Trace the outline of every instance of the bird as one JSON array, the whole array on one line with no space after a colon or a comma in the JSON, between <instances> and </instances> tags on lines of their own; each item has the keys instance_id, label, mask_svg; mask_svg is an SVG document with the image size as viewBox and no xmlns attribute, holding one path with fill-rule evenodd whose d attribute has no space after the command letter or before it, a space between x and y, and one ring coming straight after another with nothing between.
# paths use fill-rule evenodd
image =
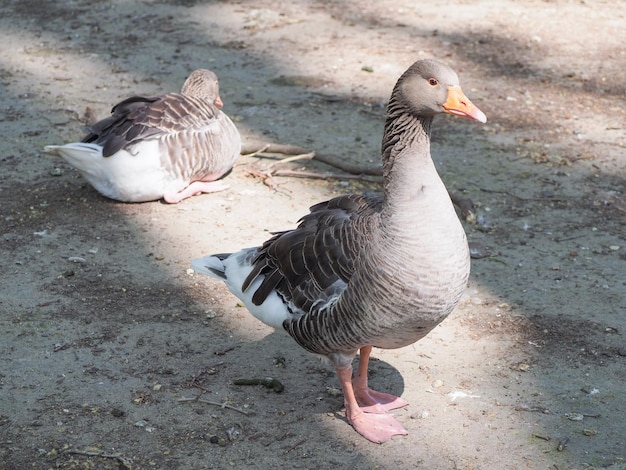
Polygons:
<instances>
[{"instance_id":1,"label":"bird","mask_svg":"<svg viewBox=\"0 0 626 470\"><path fill-rule=\"evenodd\" d=\"M44 148L44 154L61 157L73 167L100 193L108 198L124 202L142 202L162 199L167 203L177 203L196 194L220 191L229 188L220 179L232 169L241 152L241 136L230 118L221 110L223 103L220 97L218 79L215 73L206 69L197 69L191 73L184 83L181 92L148 97L134 96L126 99L114 106L110 116L90 126L89 133L79 142L62 145L49 145Z\"/></svg>"},{"instance_id":2,"label":"bird","mask_svg":"<svg viewBox=\"0 0 626 470\"><path fill-rule=\"evenodd\" d=\"M368 366L372 348L395 349L410 345L421 339L453 311L467 286L470 269L470 257L466 235L432 159L430 151L431 124L435 115L446 113L486 123L487 117L463 93L457 75L449 66L432 59L415 61L398 79L387 106L382 142L383 194L355 194L339 196L312 206L293 229L275 233L261 246L243 249L237 252L210 255L192 260L193 271L222 280L256 318L268 325L286 332L305 350L327 359L335 369L343 393L346 418L356 431L371 442L381 443L408 432L388 411L408 405L402 398L370 389L368 382ZM353 377L352 361L359 353L358 369Z\"/></svg>"}]
</instances>

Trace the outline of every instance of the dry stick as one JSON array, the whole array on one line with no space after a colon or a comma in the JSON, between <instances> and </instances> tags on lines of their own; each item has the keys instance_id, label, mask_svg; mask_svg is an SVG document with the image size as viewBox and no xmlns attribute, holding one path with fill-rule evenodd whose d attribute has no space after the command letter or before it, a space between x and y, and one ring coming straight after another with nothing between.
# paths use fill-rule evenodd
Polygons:
<instances>
[{"instance_id":1,"label":"dry stick","mask_svg":"<svg viewBox=\"0 0 626 470\"><path fill-rule=\"evenodd\" d=\"M301 160L310 160L315 158L316 153L314 152L310 152L287 157L282 159L274 162L269 165L270 168L275 165L291 162Z\"/></svg>"},{"instance_id":2,"label":"dry stick","mask_svg":"<svg viewBox=\"0 0 626 470\"><path fill-rule=\"evenodd\" d=\"M270 144L267 144L261 148L250 153L242 153L245 151L243 147L241 151L242 152L241 156L246 157L253 157L258 155L266 151L270 146Z\"/></svg>"},{"instance_id":3,"label":"dry stick","mask_svg":"<svg viewBox=\"0 0 626 470\"><path fill-rule=\"evenodd\" d=\"M328 173L317 173L301 171L287 170L274 170L271 174L271 176L299 177L303 178L320 179L349 179L356 180L379 183L381 182L380 178L367 175L357 174L359 175L350 174Z\"/></svg>"},{"instance_id":4,"label":"dry stick","mask_svg":"<svg viewBox=\"0 0 626 470\"><path fill-rule=\"evenodd\" d=\"M78 450L66 450L65 453L69 454L82 455L92 457L96 457L107 458L116 460L126 466L130 466L130 460L125 458L120 454L107 454L103 452L80 451Z\"/></svg>"},{"instance_id":5,"label":"dry stick","mask_svg":"<svg viewBox=\"0 0 626 470\"><path fill-rule=\"evenodd\" d=\"M308 150L297 146L286 144L278 144L255 141L246 143L242 147L242 154L251 153L257 155L261 153L275 153L287 155L298 155L312 153ZM352 174L360 174L374 176L382 176L382 168L377 166L373 167L369 167L353 164L346 162L339 157L316 152L312 159L329 165Z\"/></svg>"},{"instance_id":6,"label":"dry stick","mask_svg":"<svg viewBox=\"0 0 626 470\"><path fill-rule=\"evenodd\" d=\"M306 441L307 440L303 439L299 441L286 449L285 454L289 453L290 452L299 446L306 442Z\"/></svg>"},{"instance_id":7,"label":"dry stick","mask_svg":"<svg viewBox=\"0 0 626 470\"><path fill-rule=\"evenodd\" d=\"M255 176L269 178L275 176L296 177L316 179L350 179L371 182L380 182L380 177L375 177L383 171L377 168L371 168L348 164L344 162L340 162L337 157L322 155L315 152L307 152L302 148L290 145L276 144L265 144L261 149L248 154L244 154L244 156L257 156L264 157L263 152L272 153L281 153L289 155L296 152L300 152L296 154L271 163L268 168L281 164L301 160L317 160L348 172L348 174L330 173L331 172L319 173L289 170L248 171ZM242 151L247 151L251 150L247 145Z\"/></svg>"},{"instance_id":8,"label":"dry stick","mask_svg":"<svg viewBox=\"0 0 626 470\"><path fill-rule=\"evenodd\" d=\"M215 402L203 399L199 397L193 398L186 398L184 397L177 400L179 402L199 402L215 406L232 410L241 413L245 415L249 415L250 413L244 410L228 405L224 403Z\"/></svg>"}]
</instances>

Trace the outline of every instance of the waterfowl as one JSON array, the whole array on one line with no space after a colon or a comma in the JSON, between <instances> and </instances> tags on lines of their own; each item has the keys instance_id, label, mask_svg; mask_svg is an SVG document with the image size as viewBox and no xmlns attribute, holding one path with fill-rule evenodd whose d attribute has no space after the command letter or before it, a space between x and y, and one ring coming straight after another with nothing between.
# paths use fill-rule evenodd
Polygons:
<instances>
[{"instance_id":1,"label":"waterfowl","mask_svg":"<svg viewBox=\"0 0 626 470\"><path fill-rule=\"evenodd\" d=\"M368 385L368 362L373 347L392 349L409 345L421 339L452 312L466 287L470 269L470 257L465 233L431 158L430 149L430 129L434 115L446 113L486 122L486 116L462 93L457 75L451 68L435 60L419 60L398 79L388 104L382 144L383 176L383 196L345 195L313 206L294 229L275 234L260 247L244 249L235 253L211 255L191 261L196 272L220 278L258 320L276 328L286 330L302 348L328 359L336 370L343 392L347 421L363 436L373 442L380 443L407 432L388 411L408 404L399 397L371 390ZM361 353L358 368L353 378L352 363L357 351Z\"/></svg>"},{"instance_id":2,"label":"waterfowl","mask_svg":"<svg viewBox=\"0 0 626 470\"><path fill-rule=\"evenodd\" d=\"M229 187L217 180L229 172L240 154L241 138L237 128L225 113L220 110L222 104L217 76L211 70L199 69L191 73L184 83L181 93L172 93L151 97L134 96L119 103L112 109L112 115L91 126L89 134L80 142L57 146L45 146L44 153L62 158L77 170L98 192L109 198L126 202L141 202L162 199L169 203L177 203L193 195L223 190Z\"/></svg>"}]
</instances>

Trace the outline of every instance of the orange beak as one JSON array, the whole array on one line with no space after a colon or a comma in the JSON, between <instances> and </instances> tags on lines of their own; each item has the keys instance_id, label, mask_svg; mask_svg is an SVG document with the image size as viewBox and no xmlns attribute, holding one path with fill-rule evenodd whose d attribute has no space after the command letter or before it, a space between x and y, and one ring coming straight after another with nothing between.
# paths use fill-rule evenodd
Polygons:
<instances>
[{"instance_id":1,"label":"orange beak","mask_svg":"<svg viewBox=\"0 0 626 470\"><path fill-rule=\"evenodd\" d=\"M448 94L447 101L442 105L446 113L452 114L473 119L483 123L487 121L486 115L471 102L465 95L459 86L452 86L448 88Z\"/></svg>"},{"instance_id":2,"label":"orange beak","mask_svg":"<svg viewBox=\"0 0 626 470\"><path fill-rule=\"evenodd\" d=\"M221 108L223 107L223 103L220 96L218 94L218 97L214 100L214 104L217 108Z\"/></svg>"}]
</instances>

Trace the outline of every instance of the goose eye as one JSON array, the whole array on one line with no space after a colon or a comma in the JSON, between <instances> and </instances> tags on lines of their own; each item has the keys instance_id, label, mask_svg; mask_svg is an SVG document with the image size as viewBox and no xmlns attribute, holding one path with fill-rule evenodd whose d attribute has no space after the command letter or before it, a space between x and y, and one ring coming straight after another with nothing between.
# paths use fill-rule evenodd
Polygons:
<instances>
[{"instance_id":1,"label":"goose eye","mask_svg":"<svg viewBox=\"0 0 626 470\"><path fill-rule=\"evenodd\" d=\"M435 85L436 87L439 83L438 80L434 78L430 78L429 80L429 84L434 87Z\"/></svg>"}]
</instances>

